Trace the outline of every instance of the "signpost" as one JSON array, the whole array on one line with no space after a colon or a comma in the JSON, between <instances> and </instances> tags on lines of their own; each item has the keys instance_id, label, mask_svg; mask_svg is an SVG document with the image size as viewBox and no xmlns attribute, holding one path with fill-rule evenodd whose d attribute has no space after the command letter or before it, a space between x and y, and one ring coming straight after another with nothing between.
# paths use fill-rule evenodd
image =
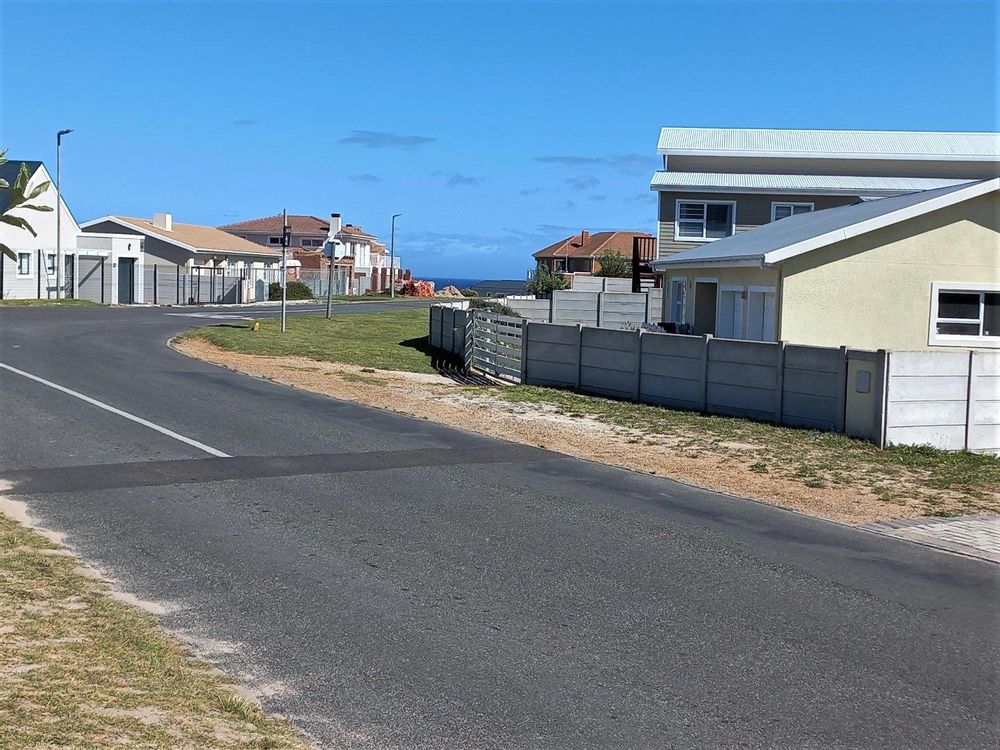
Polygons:
<instances>
[{"instance_id":1,"label":"signpost","mask_svg":"<svg viewBox=\"0 0 1000 750\"><path fill-rule=\"evenodd\" d=\"M281 331L283 334L286 330L287 279L287 252L290 241L291 229L287 219L287 208L282 213L283 222L282 233L282 251L281 274Z\"/></svg>"}]
</instances>

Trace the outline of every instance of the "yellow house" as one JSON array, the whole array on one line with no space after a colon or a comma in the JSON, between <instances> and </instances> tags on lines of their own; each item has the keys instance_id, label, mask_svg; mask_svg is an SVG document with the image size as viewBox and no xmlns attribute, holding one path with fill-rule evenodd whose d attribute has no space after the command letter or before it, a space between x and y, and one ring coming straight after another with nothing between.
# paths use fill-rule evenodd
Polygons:
<instances>
[{"instance_id":1,"label":"yellow house","mask_svg":"<svg viewBox=\"0 0 1000 750\"><path fill-rule=\"evenodd\" d=\"M653 270L663 276L663 321L682 331L730 338L871 349L930 350L945 348L1000 348L1000 177L795 215L652 262Z\"/></svg>"}]
</instances>

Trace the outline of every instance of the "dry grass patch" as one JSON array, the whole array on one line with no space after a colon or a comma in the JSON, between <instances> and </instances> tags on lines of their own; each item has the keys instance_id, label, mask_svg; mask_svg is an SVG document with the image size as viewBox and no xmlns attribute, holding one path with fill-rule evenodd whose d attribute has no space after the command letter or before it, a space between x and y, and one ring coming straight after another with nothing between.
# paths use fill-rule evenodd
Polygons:
<instances>
[{"instance_id":1,"label":"dry grass patch","mask_svg":"<svg viewBox=\"0 0 1000 750\"><path fill-rule=\"evenodd\" d=\"M47 539L0 514L0 746L14 748L70 747L77 748L304 748L308 746L288 722L265 715L257 705L237 695L231 682L159 629L152 617L108 597L106 583L79 573L77 560Z\"/></svg>"}]
</instances>

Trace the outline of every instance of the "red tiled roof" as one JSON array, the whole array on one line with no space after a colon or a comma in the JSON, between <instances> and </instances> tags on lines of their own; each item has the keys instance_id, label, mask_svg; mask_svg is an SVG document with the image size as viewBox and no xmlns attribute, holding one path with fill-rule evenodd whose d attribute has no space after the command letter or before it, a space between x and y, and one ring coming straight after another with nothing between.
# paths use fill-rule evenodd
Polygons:
<instances>
[{"instance_id":1,"label":"red tiled roof","mask_svg":"<svg viewBox=\"0 0 1000 750\"><path fill-rule=\"evenodd\" d=\"M228 232L267 232L280 233L282 229L282 215L275 215L224 225L218 228ZM328 232L330 227L329 220L309 215L288 215L288 220L293 234L324 234Z\"/></svg>"},{"instance_id":2,"label":"red tiled roof","mask_svg":"<svg viewBox=\"0 0 1000 750\"><path fill-rule=\"evenodd\" d=\"M632 241L634 237L653 237L649 233L619 230L591 234L583 232L561 240L533 254L536 259L560 257L597 257L607 252L611 252L624 257L631 257L632 249Z\"/></svg>"}]
</instances>

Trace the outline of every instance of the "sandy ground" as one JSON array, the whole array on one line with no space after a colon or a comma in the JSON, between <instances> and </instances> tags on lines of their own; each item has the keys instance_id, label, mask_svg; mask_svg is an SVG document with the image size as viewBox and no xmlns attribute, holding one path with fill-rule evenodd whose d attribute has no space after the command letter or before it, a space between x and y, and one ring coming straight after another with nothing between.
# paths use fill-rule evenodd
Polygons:
<instances>
[{"instance_id":1,"label":"sandy ground","mask_svg":"<svg viewBox=\"0 0 1000 750\"><path fill-rule=\"evenodd\" d=\"M921 507L878 499L870 490L847 485L832 485L814 488L797 481L749 470L745 462L735 460L729 455L701 451L695 456L677 452L666 435L637 443L637 432L584 417L571 417L537 404L515 404L481 391L471 391L466 386L441 375L384 371L294 357L268 357L226 351L204 340L186 339L173 343L183 353L245 373L349 401L421 417L441 423L637 471L669 477L698 486L850 524L859 524L921 515Z\"/></svg>"}]
</instances>

